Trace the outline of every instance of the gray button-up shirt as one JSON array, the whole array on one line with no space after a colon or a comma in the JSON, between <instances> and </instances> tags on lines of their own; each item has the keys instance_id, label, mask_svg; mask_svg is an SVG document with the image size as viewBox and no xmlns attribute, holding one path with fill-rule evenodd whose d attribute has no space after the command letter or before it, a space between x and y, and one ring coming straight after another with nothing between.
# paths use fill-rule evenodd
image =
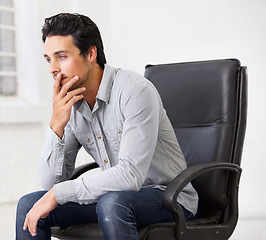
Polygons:
<instances>
[{"instance_id":1,"label":"gray button-up shirt","mask_svg":"<svg viewBox=\"0 0 266 240\"><path fill-rule=\"evenodd\" d=\"M88 204L96 201L105 193L111 191L137 191L142 187L155 187L164 189L173 178L186 168L186 163L173 129L164 109L159 94L153 85L142 76L130 71L118 69L105 65L103 77L98 92L95 105L92 110L86 101L82 100L74 104L69 122L65 128L63 139L59 138L49 127L39 163L39 174L42 186L47 190L54 186L56 200L60 205L70 201L82 204ZM74 169L77 152L82 146L93 157L102 170L94 174L86 175L75 180L68 180ZM195 214L197 210L198 196L192 185L188 184L178 196L177 201L188 210Z\"/></svg>"}]
</instances>

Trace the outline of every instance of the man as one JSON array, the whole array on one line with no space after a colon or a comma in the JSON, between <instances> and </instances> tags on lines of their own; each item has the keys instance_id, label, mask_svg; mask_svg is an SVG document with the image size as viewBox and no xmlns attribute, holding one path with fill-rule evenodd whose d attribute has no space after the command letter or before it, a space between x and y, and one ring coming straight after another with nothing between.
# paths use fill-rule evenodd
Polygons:
<instances>
[{"instance_id":1,"label":"man","mask_svg":"<svg viewBox=\"0 0 266 240\"><path fill-rule=\"evenodd\" d=\"M56 15L46 19L42 30L45 47L44 57L49 64L49 70L54 78L53 112L39 163L39 174L41 183L45 190L29 194L21 198L18 204L16 229L17 239L47 239L51 238L50 227L55 226L64 227L87 222L98 222L104 234L104 239L138 239L137 228L153 223L169 221L173 221L172 215L163 208L161 200L163 191L169 182L186 167L186 163L169 120L163 107L159 94L151 83L143 77L130 71L110 67L106 63L100 32L95 24L86 16L66 13ZM68 180L73 172L77 153L82 146L91 155L101 168L100 172L73 180ZM195 215L197 208L197 193L189 183L178 196L177 201L182 205L186 218Z\"/></svg>"}]
</instances>

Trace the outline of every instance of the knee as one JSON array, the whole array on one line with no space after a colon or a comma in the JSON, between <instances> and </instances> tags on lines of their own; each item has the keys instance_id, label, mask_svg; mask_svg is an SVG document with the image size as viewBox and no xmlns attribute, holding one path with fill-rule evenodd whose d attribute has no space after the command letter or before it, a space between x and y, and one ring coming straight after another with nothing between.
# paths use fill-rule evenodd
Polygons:
<instances>
[{"instance_id":1,"label":"knee","mask_svg":"<svg viewBox=\"0 0 266 240\"><path fill-rule=\"evenodd\" d=\"M22 215L26 215L29 210L30 210L33 205L32 206L32 202L30 198L30 194L28 194L24 196L19 199L17 206L17 214Z\"/></svg>"},{"instance_id":2,"label":"knee","mask_svg":"<svg viewBox=\"0 0 266 240\"><path fill-rule=\"evenodd\" d=\"M109 192L100 197L99 201L98 199L97 208L97 213L102 213L100 212L107 213L111 211L114 210L115 207L118 202L119 198L118 199L118 194L115 193L117 192Z\"/></svg>"},{"instance_id":3,"label":"knee","mask_svg":"<svg viewBox=\"0 0 266 240\"><path fill-rule=\"evenodd\" d=\"M43 196L44 192L35 192L37 193L32 193L25 195L19 199L17 206L17 215L20 216L25 216L37 201Z\"/></svg>"},{"instance_id":4,"label":"knee","mask_svg":"<svg viewBox=\"0 0 266 240\"><path fill-rule=\"evenodd\" d=\"M128 201L126 197L120 195L124 192L108 192L100 198L97 204L97 214L99 219L107 219L111 217L122 215L125 215L125 212L129 212L130 210L130 201Z\"/></svg>"}]
</instances>

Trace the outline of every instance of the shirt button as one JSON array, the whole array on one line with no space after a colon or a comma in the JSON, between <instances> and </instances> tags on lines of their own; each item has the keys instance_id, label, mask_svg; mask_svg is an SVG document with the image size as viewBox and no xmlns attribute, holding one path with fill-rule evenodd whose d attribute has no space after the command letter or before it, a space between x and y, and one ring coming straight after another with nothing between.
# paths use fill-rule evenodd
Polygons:
<instances>
[{"instance_id":1,"label":"shirt button","mask_svg":"<svg viewBox=\"0 0 266 240\"><path fill-rule=\"evenodd\" d=\"M89 139L86 140L88 141L86 142L91 143L91 140Z\"/></svg>"},{"instance_id":2,"label":"shirt button","mask_svg":"<svg viewBox=\"0 0 266 240\"><path fill-rule=\"evenodd\" d=\"M98 136L98 139L101 139L101 136Z\"/></svg>"},{"instance_id":3,"label":"shirt button","mask_svg":"<svg viewBox=\"0 0 266 240\"><path fill-rule=\"evenodd\" d=\"M117 133L122 134L122 131L121 130Z\"/></svg>"},{"instance_id":4,"label":"shirt button","mask_svg":"<svg viewBox=\"0 0 266 240\"><path fill-rule=\"evenodd\" d=\"M104 163L108 163L108 160L106 159L105 158Z\"/></svg>"}]
</instances>

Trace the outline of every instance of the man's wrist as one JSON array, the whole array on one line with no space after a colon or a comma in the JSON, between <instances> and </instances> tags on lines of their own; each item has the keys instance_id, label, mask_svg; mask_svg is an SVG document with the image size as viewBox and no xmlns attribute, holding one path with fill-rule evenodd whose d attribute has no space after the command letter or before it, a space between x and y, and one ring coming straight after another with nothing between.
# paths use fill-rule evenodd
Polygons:
<instances>
[{"instance_id":1,"label":"man's wrist","mask_svg":"<svg viewBox=\"0 0 266 240\"><path fill-rule=\"evenodd\" d=\"M51 188L48 193L49 197L49 200L51 201L49 201L52 205L52 207L56 207L58 204L55 196L54 189L55 188Z\"/></svg>"},{"instance_id":2,"label":"man's wrist","mask_svg":"<svg viewBox=\"0 0 266 240\"><path fill-rule=\"evenodd\" d=\"M59 126L57 126L51 122L50 123L50 127L59 138L62 139L64 134L64 128Z\"/></svg>"}]
</instances>

